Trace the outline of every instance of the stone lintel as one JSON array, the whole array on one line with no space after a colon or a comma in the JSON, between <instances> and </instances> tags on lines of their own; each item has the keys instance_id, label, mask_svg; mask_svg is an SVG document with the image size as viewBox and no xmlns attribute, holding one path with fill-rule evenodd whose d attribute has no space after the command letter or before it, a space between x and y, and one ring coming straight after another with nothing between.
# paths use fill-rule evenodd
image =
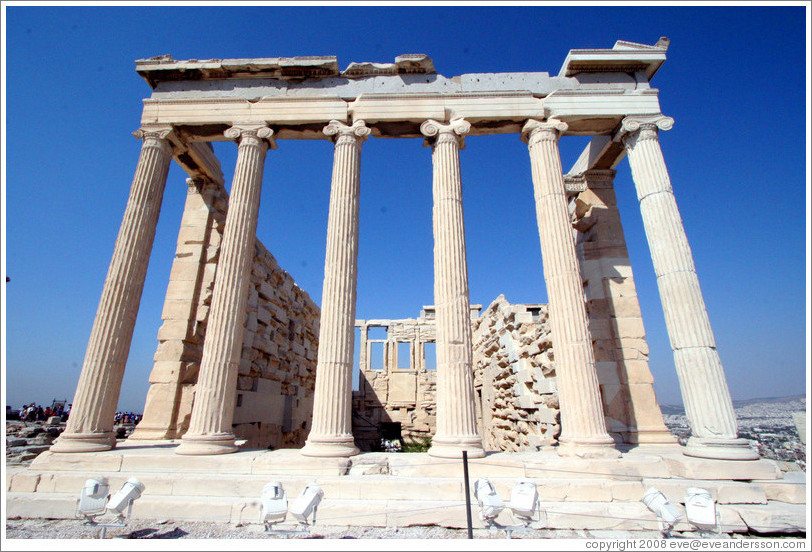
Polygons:
<instances>
[{"instance_id":1,"label":"stone lintel","mask_svg":"<svg viewBox=\"0 0 812 552\"><path fill-rule=\"evenodd\" d=\"M657 89L636 90L631 93L622 89L611 88L603 89L583 88L579 89L557 89L543 99L544 112L547 119L556 119L566 123L568 127L566 135L584 135L609 134L615 130L623 118L625 113L638 113L648 115L654 115L660 113Z\"/></svg>"},{"instance_id":2,"label":"stone lintel","mask_svg":"<svg viewBox=\"0 0 812 552\"><path fill-rule=\"evenodd\" d=\"M626 155L626 150L620 142L612 140L611 136L607 135L599 135L593 137L591 141L585 148L570 170L568 175L576 175L595 170L613 170Z\"/></svg>"},{"instance_id":3,"label":"stone lintel","mask_svg":"<svg viewBox=\"0 0 812 552\"><path fill-rule=\"evenodd\" d=\"M142 124L173 125L186 141L207 141L226 140L222 133L236 121L272 125L277 139L325 139L321 129L333 119L347 123L353 120L364 119L376 137L422 137L418 126L427 119L442 121L463 117L472 124L471 135L481 135L520 132L523 124L529 119L557 118L569 124L568 134L608 134L616 128L622 119L630 114L652 115L660 112L657 90L644 90L633 93L623 89L558 89L543 99L527 90L514 91L405 93L365 93L348 100L329 87L321 95L267 96L252 99L236 97L206 96L180 97L153 97L144 100Z\"/></svg>"}]
</instances>

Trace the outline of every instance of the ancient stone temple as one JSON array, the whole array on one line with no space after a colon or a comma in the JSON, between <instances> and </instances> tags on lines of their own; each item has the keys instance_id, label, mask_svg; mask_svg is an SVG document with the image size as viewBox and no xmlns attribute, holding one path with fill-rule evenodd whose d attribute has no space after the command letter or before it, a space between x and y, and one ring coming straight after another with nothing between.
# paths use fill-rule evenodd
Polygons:
<instances>
[{"instance_id":1,"label":"ancient stone temple","mask_svg":"<svg viewBox=\"0 0 812 552\"><path fill-rule=\"evenodd\" d=\"M348 456L358 452L351 431L351 387L357 256L361 148L367 137L425 137L434 165L435 323L437 351L436 416L432 455L485 454L475 414L460 158L466 136L514 132L528 145L547 288L561 420L560 453L578 455L615 455L610 430L629 443L670 441L654 398L642 323L612 187L613 168L628 152L659 284L682 391L694 435L685 453L712 458L754 458L754 452L738 435L732 405L657 136L674 122L661 114L656 91L647 84L665 59L667 40L651 46L619 41L612 50L573 50L556 78L544 73L466 75L449 79L439 76L426 55L404 55L391 64L353 64L340 72L335 57L176 61L167 56L138 61L136 69L154 90L144 102L141 156L79 382L70 426L52 450L60 452L103 450L113 447L112 422L168 169L173 158L189 173L189 194L168 291L144 422L133 437L150 439L183 436L179 454L212 454L235 451L235 424L256 423L253 433L276 434L295 444L292 428L307 428L306 405L312 404L312 422L303 455ZM317 337L316 306L279 269L255 237L265 158L281 139L333 139L335 151L320 329ZM568 134L596 135L572 171L562 173L557 141ZM210 141L234 140L239 150L229 198ZM263 407L242 415L253 396L262 396ZM319 344L314 390L311 365Z\"/></svg>"},{"instance_id":2,"label":"ancient stone temple","mask_svg":"<svg viewBox=\"0 0 812 552\"><path fill-rule=\"evenodd\" d=\"M440 75L426 55L400 55L391 63L352 63L341 71L335 56L177 61L168 55L136 61L136 70L151 87L135 137L142 141L141 153L93 327L66 431L27 473L11 478L12 506L25 510L24 493L59 492L56 473L80 464L156 477L153 513L167 511L170 494L200 495L199 487L165 486L163 478L188 471L211 479L205 496L222 496L225 519L240 520L257 512L248 492L227 487L228 479L304 471L336 478L322 481L336 511L370 498L363 485L345 483L356 475L449 477L463 451L482 470L500 470L503 477L530 476L546 481L549 501L580 500L554 493L557 468L607 478L572 484L597 502L639 501L646 478L713 479L732 503L800 502L773 484L782 474L739 436L731 399L667 168L658 135L673 128L650 82L665 60L669 41L663 38L653 46L619 40L611 49L571 50L557 75L544 72ZM433 164L434 304L410 320L355 320L362 149L366 140L421 137L426 148L414 150L414 162ZM548 305L512 305L502 296L485 308L470 305L463 208L465 141L489 134L511 134L527 152L544 273ZM262 180L289 140L331 140L334 150L322 303L319 309L256 238ZM188 189L143 418L135 433L116 449L113 421L169 168L174 160L188 175ZM682 448L667 431L654 393L644 327L614 191L614 169L626 156L630 164L692 437ZM422 468L403 453L383 456L359 454L359 444L370 439L358 416L376 424L396 422L416 436L431 436L428 455L439 468ZM566 174L561 165L558 142L574 135L593 138ZM238 154L229 191L211 142L232 142ZM757 525L756 514L738 505L723 516L733 531ZM437 501L457 499L461 489L448 482L410 482L410 487L430 494L452 489ZM356 326L361 329L361 388L353 395L353 361ZM731 481L765 481L754 500ZM372 524L396 524L406 519L391 512ZM650 519L650 512L635 510L627 521ZM385 338L368 338L369 329L386 327ZM567 518L559 527L588 523ZM428 369L426 347L436 359ZM638 479L617 483L616 474ZM375 490L385 494L387 478ZM127 452L137 442L139 454Z\"/></svg>"}]
</instances>

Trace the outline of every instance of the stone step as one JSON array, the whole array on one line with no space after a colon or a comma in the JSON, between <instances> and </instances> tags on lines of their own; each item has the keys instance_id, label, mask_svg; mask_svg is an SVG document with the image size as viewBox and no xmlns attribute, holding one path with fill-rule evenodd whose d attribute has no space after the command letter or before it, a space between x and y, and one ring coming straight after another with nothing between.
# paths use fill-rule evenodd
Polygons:
<instances>
[{"instance_id":1,"label":"stone step","mask_svg":"<svg viewBox=\"0 0 812 552\"><path fill-rule=\"evenodd\" d=\"M47 471L83 471L92 470L132 472L177 473L259 474L344 475L348 473L387 473L399 476L440 477L462 477L462 460L434 458L424 453L369 453L349 458L318 458L302 456L297 449L285 449L273 451L249 450L221 456L180 456L174 454L175 442L128 442L113 450L99 453L56 454L45 451L31 463L33 469ZM731 461L698 459L682 455L678 446L639 446L625 453L622 458L567 458L548 451L532 453L490 453L485 458L469 460L470 478L491 477L496 473L505 477L556 478L610 478L620 480L638 480L642 478L675 478L705 480L768 480L781 478L781 472L773 460Z\"/></svg>"},{"instance_id":2,"label":"stone step","mask_svg":"<svg viewBox=\"0 0 812 552\"><path fill-rule=\"evenodd\" d=\"M108 477L113 493L130 477L137 477L147 486L142 497L136 502L135 516L147 519L179 519L257 523L262 486L271 481L281 481L291 500L309 483L318 483L325 493L318 517L333 524L379 526L420 524L465 527L463 468L461 460L439 459L424 454L368 453L348 458L313 458L302 456L298 450L254 451L246 450L223 456L175 456L176 443L132 442L121 443L117 449L99 453L41 454L28 469L8 469L6 477L8 515L73 518L78 495L87 477ZM470 481L487 476L506 503L512 488L521 477L535 480L545 518L541 520L544 527L558 529L622 530L656 531L655 517L640 501L649 487L659 488L679 510L689 487L707 488L716 501L724 532L735 532L758 526L759 530L793 531L804 524L805 480L800 475L784 478L773 461L733 462L713 460L698 461L681 454L680 449L668 446L640 446L624 452L623 459L564 458L549 450L535 453L497 453L469 461ZM514 523L507 509L499 519L500 523Z\"/></svg>"},{"instance_id":3,"label":"stone step","mask_svg":"<svg viewBox=\"0 0 812 552\"><path fill-rule=\"evenodd\" d=\"M7 476L7 490L13 492L60 493L78 493L87 478L101 476L108 477L112 493L130 477L137 477L146 486L145 495L158 495L258 497L263 486L270 481L281 481L289 497L294 497L309 483L319 484L327 495L337 499L358 500L390 499L397 500L464 500L463 477L411 477L384 475L319 476L278 474L164 474L151 472L59 471L34 472L19 470ZM672 503L682 503L689 487L706 488L719 504L766 504L768 500L766 488L771 489L769 499L797 504L804 499L805 485L790 482L772 481L752 483L664 478L642 478L635 480L548 478L533 477L540 500L571 502L639 502L648 488L655 487L664 493ZM507 501L519 477L505 477L500 475L488 477L502 498Z\"/></svg>"},{"instance_id":4,"label":"stone step","mask_svg":"<svg viewBox=\"0 0 812 552\"><path fill-rule=\"evenodd\" d=\"M342 500L324 497L317 510L316 525L335 526L367 526L372 527L430 525L457 528L466 528L466 511L463 501L401 500ZM541 529L562 529L656 531L658 527L656 517L640 502L544 502L539 503L540 517L532 526ZM134 503L132 518L177 521L189 520L260 524L259 500L235 497L163 496L145 495ZM799 505L775 504L771 502L765 505L717 505L721 531L725 533L755 531L764 533L805 532L805 506ZM75 517L76 499L65 493L28 493L8 492L7 497L7 516L71 519ZM507 508L496 520L503 525L514 526L520 523ZM676 527L675 531L690 531L694 529L684 518L684 507L677 506L684 519ZM472 519L474 528L484 528L474 503ZM294 524L296 520L288 519L286 525Z\"/></svg>"}]
</instances>

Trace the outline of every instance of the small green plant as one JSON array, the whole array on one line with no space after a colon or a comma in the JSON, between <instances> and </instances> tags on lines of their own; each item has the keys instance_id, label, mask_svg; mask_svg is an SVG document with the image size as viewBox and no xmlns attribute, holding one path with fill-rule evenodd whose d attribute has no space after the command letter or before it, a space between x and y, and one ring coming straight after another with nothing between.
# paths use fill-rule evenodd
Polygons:
<instances>
[{"instance_id":1,"label":"small green plant","mask_svg":"<svg viewBox=\"0 0 812 552\"><path fill-rule=\"evenodd\" d=\"M431 437L430 436L426 437L419 437L415 439L404 440L402 452L409 453L419 453L428 451L431 445Z\"/></svg>"}]
</instances>

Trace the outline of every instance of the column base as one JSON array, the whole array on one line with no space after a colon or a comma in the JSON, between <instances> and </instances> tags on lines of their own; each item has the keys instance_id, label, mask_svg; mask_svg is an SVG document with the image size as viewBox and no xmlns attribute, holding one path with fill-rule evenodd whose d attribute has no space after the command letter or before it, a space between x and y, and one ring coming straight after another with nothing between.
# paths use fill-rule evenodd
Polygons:
<instances>
[{"instance_id":1,"label":"column base","mask_svg":"<svg viewBox=\"0 0 812 552\"><path fill-rule=\"evenodd\" d=\"M174 450L175 454L184 455L211 455L226 454L236 452L238 448L235 443L236 439L233 433L218 433L207 435L184 435L179 446Z\"/></svg>"},{"instance_id":2,"label":"column base","mask_svg":"<svg viewBox=\"0 0 812 552\"><path fill-rule=\"evenodd\" d=\"M311 436L307 438L305 446L300 451L301 455L313 457L349 457L359 454L360 450L355 445L353 435L335 436Z\"/></svg>"},{"instance_id":3,"label":"column base","mask_svg":"<svg viewBox=\"0 0 812 552\"><path fill-rule=\"evenodd\" d=\"M684 455L702 458L728 460L758 460L760 457L757 451L751 447L747 440L738 438L706 438L690 437L683 451Z\"/></svg>"},{"instance_id":4,"label":"column base","mask_svg":"<svg viewBox=\"0 0 812 552\"><path fill-rule=\"evenodd\" d=\"M75 453L98 452L114 449L117 441L113 432L95 433L72 433L70 434L65 432L59 436L49 450L56 453Z\"/></svg>"},{"instance_id":5,"label":"column base","mask_svg":"<svg viewBox=\"0 0 812 552\"><path fill-rule=\"evenodd\" d=\"M482 458L486 454L482 444L482 440L480 436L440 437L434 436L432 439L432 445L427 452L429 456L441 458L462 458L462 452L466 450L468 458Z\"/></svg>"}]
</instances>

